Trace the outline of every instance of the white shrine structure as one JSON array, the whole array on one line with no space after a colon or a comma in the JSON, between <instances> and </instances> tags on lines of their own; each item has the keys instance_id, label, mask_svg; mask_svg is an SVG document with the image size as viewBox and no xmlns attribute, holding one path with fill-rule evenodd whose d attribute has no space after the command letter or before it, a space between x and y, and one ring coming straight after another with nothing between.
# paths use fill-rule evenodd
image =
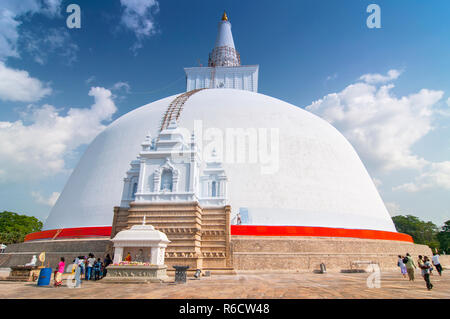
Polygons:
<instances>
[{"instance_id":1,"label":"white shrine structure","mask_svg":"<svg viewBox=\"0 0 450 319\"><path fill-rule=\"evenodd\" d=\"M119 264L124 261L124 257L129 251L134 256L141 255L142 260L134 260L139 262L148 263L154 265L164 265L165 249L170 242L165 234L156 230L152 225L146 225L145 222L141 225L136 225L131 227L131 229L120 231L112 240L114 247L114 263Z\"/></svg>"},{"instance_id":2,"label":"white shrine structure","mask_svg":"<svg viewBox=\"0 0 450 319\"><path fill-rule=\"evenodd\" d=\"M108 267L108 271L105 280L115 282L143 281L156 282L162 281L167 279L167 267L165 264L165 251L167 246L170 242L165 234L157 230L151 225L146 225L146 219L144 216L142 225L135 225L130 228L118 232L112 240L114 247L114 264ZM123 263L125 254L131 254L133 263L127 262Z\"/></svg>"}]
</instances>

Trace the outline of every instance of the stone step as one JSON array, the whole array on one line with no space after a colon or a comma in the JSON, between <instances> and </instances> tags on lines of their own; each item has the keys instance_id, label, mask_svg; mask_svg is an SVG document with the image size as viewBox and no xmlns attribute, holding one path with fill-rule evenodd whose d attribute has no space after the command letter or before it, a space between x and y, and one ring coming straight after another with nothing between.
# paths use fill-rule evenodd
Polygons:
<instances>
[{"instance_id":1,"label":"stone step","mask_svg":"<svg viewBox=\"0 0 450 319\"><path fill-rule=\"evenodd\" d=\"M235 269L231 267L222 267L220 268L203 268L202 271L202 277L205 277L205 273L206 271L210 271L211 275L235 275L236 273ZM196 269L188 269L186 272L188 277L193 277L196 271ZM168 268L167 271L167 275L173 277L175 273L175 269L171 268L173 269Z\"/></svg>"},{"instance_id":2,"label":"stone step","mask_svg":"<svg viewBox=\"0 0 450 319\"><path fill-rule=\"evenodd\" d=\"M31 282L30 278L27 276L8 276L10 277L2 278L1 277L0 281L8 281L25 282Z\"/></svg>"}]
</instances>

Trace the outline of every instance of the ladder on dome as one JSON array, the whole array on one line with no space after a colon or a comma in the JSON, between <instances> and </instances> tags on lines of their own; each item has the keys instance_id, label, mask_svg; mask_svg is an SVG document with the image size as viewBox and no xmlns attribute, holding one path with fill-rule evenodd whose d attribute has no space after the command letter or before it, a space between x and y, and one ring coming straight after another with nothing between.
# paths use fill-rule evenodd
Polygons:
<instances>
[{"instance_id":1,"label":"ladder on dome","mask_svg":"<svg viewBox=\"0 0 450 319\"><path fill-rule=\"evenodd\" d=\"M58 229L55 234L51 240L55 240L61 233L63 230L64 229Z\"/></svg>"},{"instance_id":2,"label":"ladder on dome","mask_svg":"<svg viewBox=\"0 0 450 319\"><path fill-rule=\"evenodd\" d=\"M161 122L160 132L167 128L169 124L173 119L178 120L180 116L183 109L185 103L191 96L200 91L204 89L196 89L182 94L173 100L166 111L163 118Z\"/></svg>"}]
</instances>

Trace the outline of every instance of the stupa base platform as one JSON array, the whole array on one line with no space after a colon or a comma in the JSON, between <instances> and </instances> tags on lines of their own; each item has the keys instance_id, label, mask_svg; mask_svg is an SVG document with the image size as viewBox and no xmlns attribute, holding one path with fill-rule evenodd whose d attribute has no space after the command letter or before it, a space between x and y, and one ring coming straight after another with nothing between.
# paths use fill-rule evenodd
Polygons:
<instances>
[{"instance_id":1,"label":"stupa base platform","mask_svg":"<svg viewBox=\"0 0 450 319\"><path fill-rule=\"evenodd\" d=\"M169 280L166 271L168 266L162 265L155 265L151 266L109 266L107 269L107 273L106 277L102 279L102 282L117 283L145 283L164 282Z\"/></svg>"},{"instance_id":2,"label":"stupa base platform","mask_svg":"<svg viewBox=\"0 0 450 319\"><path fill-rule=\"evenodd\" d=\"M202 263L202 276L208 271L213 275L233 274L247 272L314 272L320 269L320 264L325 263L327 271L334 272L356 268L363 269L368 268L369 263L377 264L381 270L398 270L397 263L397 256L409 253L416 260L418 255L432 256L431 249L424 245L420 245L405 241L395 240L323 236L272 236L230 235L230 264L226 265L217 257L217 263ZM58 264L60 257L65 257L67 266L77 256L92 253L97 257L103 258L106 253L110 253L112 258L111 241L105 238L89 239L63 239L31 241L15 245L9 245L5 254L0 254L0 267L11 267L28 263L33 256L45 250L47 259L44 264L54 267ZM188 277L193 277L197 268L197 264L187 257L176 257L166 256L167 276L173 276L174 272L173 265L186 265L191 267L187 272ZM357 261L362 262L358 266Z\"/></svg>"}]
</instances>

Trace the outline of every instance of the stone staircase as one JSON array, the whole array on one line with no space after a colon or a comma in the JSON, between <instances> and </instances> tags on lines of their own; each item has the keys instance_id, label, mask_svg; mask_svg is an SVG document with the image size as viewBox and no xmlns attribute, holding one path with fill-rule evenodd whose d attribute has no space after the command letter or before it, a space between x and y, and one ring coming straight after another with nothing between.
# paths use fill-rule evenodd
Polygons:
<instances>
[{"instance_id":1,"label":"stone staircase","mask_svg":"<svg viewBox=\"0 0 450 319\"><path fill-rule=\"evenodd\" d=\"M0 280L3 281L30 282L32 282L37 280L39 276L40 270L40 268L36 266L13 266L15 267L11 267L11 272L9 276L5 278L1 278Z\"/></svg>"}]
</instances>

